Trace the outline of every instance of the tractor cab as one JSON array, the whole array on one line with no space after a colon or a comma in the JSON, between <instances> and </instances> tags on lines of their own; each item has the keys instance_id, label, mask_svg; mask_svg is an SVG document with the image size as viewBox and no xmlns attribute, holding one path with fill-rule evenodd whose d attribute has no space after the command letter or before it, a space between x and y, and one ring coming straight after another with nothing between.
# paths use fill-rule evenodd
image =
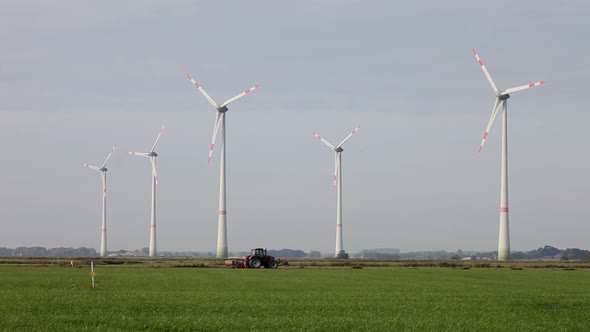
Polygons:
<instances>
[{"instance_id":1,"label":"tractor cab","mask_svg":"<svg viewBox=\"0 0 590 332\"><path fill-rule=\"evenodd\" d=\"M251 255L258 257L265 257L267 253L267 250L264 248L255 248L251 249Z\"/></svg>"}]
</instances>

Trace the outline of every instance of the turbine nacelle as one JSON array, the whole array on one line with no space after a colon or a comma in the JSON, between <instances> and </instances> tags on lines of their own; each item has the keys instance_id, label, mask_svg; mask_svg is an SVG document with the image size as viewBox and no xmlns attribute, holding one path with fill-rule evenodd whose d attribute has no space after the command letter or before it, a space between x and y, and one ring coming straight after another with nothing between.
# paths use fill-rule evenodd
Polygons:
<instances>
[{"instance_id":1,"label":"turbine nacelle","mask_svg":"<svg viewBox=\"0 0 590 332\"><path fill-rule=\"evenodd\" d=\"M96 171L98 171L105 172L109 170L106 167L106 165L114 152L117 146L118 145L114 145L111 151L105 160L101 167L90 165L91 164L82 163L82 166L92 169Z\"/></svg>"},{"instance_id":2,"label":"turbine nacelle","mask_svg":"<svg viewBox=\"0 0 590 332\"><path fill-rule=\"evenodd\" d=\"M352 137L356 133L360 127L360 125L358 125L339 145L335 146L331 143L326 140L321 136L315 132L312 131L312 135L318 139L336 153L335 160L334 183L334 188L338 187L337 186L337 178L340 172L339 166L341 158L341 152L344 152L342 147L346 141Z\"/></svg>"},{"instance_id":3,"label":"turbine nacelle","mask_svg":"<svg viewBox=\"0 0 590 332\"><path fill-rule=\"evenodd\" d=\"M514 92L520 91L534 87L545 84L545 81L535 82L502 90L498 90L492 78L484 64L483 60L479 57L475 49L472 49L473 53L477 60L483 72L491 86L493 90L496 95L496 99L492 110L490 118L482 139L479 149L480 153L483 148L485 142L488 137L490 131L493 123L497 114L501 109L505 109L507 101L510 98L510 94Z\"/></svg>"},{"instance_id":4,"label":"turbine nacelle","mask_svg":"<svg viewBox=\"0 0 590 332\"><path fill-rule=\"evenodd\" d=\"M151 152L128 152L130 156L131 155L146 157L157 157L158 155L155 151L156 148L163 133L165 129L165 125L163 124L155 141L150 151Z\"/></svg>"},{"instance_id":5,"label":"turbine nacelle","mask_svg":"<svg viewBox=\"0 0 590 332\"><path fill-rule=\"evenodd\" d=\"M164 125L163 125L160 130L158 135L154 143L150 152L129 152L129 155L150 158L150 160L152 168L152 175L154 183L157 188L158 185L158 180L156 166L156 161L155 157L159 156L158 155L155 151L155 150L160 139L164 131L165 127ZM153 204L155 204L154 201Z\"/></svg>"},{"instance_id":6,"label":"turbine nacelle","mask_svg":"<svg viewBox=\"0 0 590 332\"><path fill-rule=\"evenodd\" d=\"M237 100L250 93L261 86L258 84L251 88L246 90L239 94L231 98L220 104L217 103L203 88L199 83L195 81L191 75L187 74L187 77L192 83L201 93L216 110L217 110L212 139L211 141L209 154L208 158L208 162L210 162L214 148L215 144L216 137L220 126L223 121L224 123L224 113L228 111L228 105Z\"/></svg>"}]
</instances>

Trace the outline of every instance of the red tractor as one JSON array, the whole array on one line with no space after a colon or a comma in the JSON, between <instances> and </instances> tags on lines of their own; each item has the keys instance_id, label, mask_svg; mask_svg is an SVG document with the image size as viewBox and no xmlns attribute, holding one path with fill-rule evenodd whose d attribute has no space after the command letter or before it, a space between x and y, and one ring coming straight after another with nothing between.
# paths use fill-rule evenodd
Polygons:
<instances>
[{"instance_id":1,"label":"red tractor","mask_svg":"<svg viewBox=\"0 0 590 332\"><path fill-rule=\"evenodd\" d=\"M267 249L263 248L252 248L250 254L245 257L247 266L250 268L259 268L262 266L266 268L271 268L276 269L279 265L274 256L267 255Z\"/></svg>"},{"instance_id":2,"label":"red tractor","mask_svg":"<svg viewBox=\"0 0 590 332\"><path fill-rule=\"evenodd\" d=\"M242 259L229 259L225 261L225 265L229 267L238 268L259 268L262 266L266 268L270 268L275 269L279 267L279 262L272 256L267 255L267 249L263 248L252 248L250 254L246 256Z\"/></svg>"}]
</instances>

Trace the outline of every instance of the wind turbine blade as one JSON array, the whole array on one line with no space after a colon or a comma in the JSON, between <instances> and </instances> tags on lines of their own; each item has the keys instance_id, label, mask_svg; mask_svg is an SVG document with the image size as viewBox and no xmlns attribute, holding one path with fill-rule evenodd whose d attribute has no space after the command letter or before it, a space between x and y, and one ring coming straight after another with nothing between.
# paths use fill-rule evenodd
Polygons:
<instances>
[{"instance_id":1,"label":"wind turbine blade","mask_svg":"<svg viewBox=\"0 0 590 332\"><path fill-rule=\"evenodd\" d=\"M222 103L223 104L219 107L223 107L226 106L240 98L248 94L259 87L260 87L260 84L258 84L253 87L249 89L248 89L234 97L231 98Z\"/></svg>"},{"instance_id":2,"label":"wind turbine blade","mask_svg":"<svg viewBox=\"0 0 590 332\"><path fill-rule=\"evenodd\" d=\"M312 131L312 134L321 141L325 144L331 149L334 150L336 149L332 144L327 141L318 134Z\"/></svg>"},{"instance_id":3,"label":"wind turbine blade","mask_svg":"<svg viewBox=\"0 0 590 332\"><path fill-rule=\"evenodd\" d=\"M489 120L487 125L486 130L483 136L482 141L479 148L480 153L483 148L483 146L488 137L491 127L497 114L499 110L502 106L504 102L504 100L500 101L497 97Z\"/></svg>"},{"instance_id":4,"label":"wind turbine blade","mask_svg":"<svg viewBox=\"0 0 590 332\"><path fill-rule=\"evenodd\" d=\"M128 152L129 155L140 156L145 157L149 157L149 153L133 152Z\"/></svg>"},{"instance_id":5,"label":"wind turbine blade","mask_svg":"<svg viewBox=\"0 0 590 332\"><path fill-rule=\"evenodd\" d=\"M163 133L165 128L165 124L163 124L155 141L152 147L151 152L155 152L154 151Z\"/></svg>"},{"instance_id":6,"label":"wind turbine blade","mask_svg":"<svg viewBox=\"0 0 590 332\"><path fill-rule=\"evenodd\" d=\"M220 108L219 107L217 104L197 82L193 79L191 75L187 74L188 79L193 83L206 98L212 106L216 109Z\"/></svg>"},{"instance_id":7,"label":"wind turbine blade","mask_svg":"<svg viewBox=\"0 0 590 332\"><path fill-rule=\"evenodd\" d=\"M117 146L118 145L114 145L111 152L109 154L103 164L101 168L104 168L114 152Z\"/></svg>"},{"instance_id":8,"label":"wind turbine blade","mask_svg":"<svg viewBox=\"0 0 590 332\"><path fill-rule=\"evenodd\" d=\"M473 53L474 54L484 73L489 82L493 89L497 96L498 93L498 90L495 84L485 66L483 60L481 60L477 53L475 49L472 49Z\"/></svg>"},{"instance_id":9,"label":"wind turbine blade","mask_svg":"<svg viewBox=\"0 0 590 332\"><path fill-rule=\"evenodd\" d=\"M100 168L99 167L84 163L82 163L82 166L98 171L100 171Z\"/></svg>"},{"instance_id":10,"label":"wind turbine blade","mask_svg":"<svg viewBox=\"0 0 590 332\"><path fill-rule=\"evenodd\" d=\"M337 179L339 171L339 169L338 164L339 166L340 153L337 152L335 155L335 165L333 181L333 186L335 190L337 186Z\"/></svg>"},{"instance_id":11,"label":"wind turbine blade","mask_svg":"<svg viewBox=\"0 0 590 332\"><path fill-rule=\"evenodd\" d=\"M216 120L214 124L214 130L210 146L210 149L208 158L208 162L209 164L212 157L212 156L215 144L216 137L223 117L224 117L224 113L218 111L216 115Z\"/></svg>"},{"instance_id":12,"label":"wind turbine blade","mask_svg":"<svg viewBox=\"0 0 590 332\"><path fill-rule=\"evenodd\" d=\"M359 125L342 141L337 147L337 148L341 147L350 137L356 133L360 127L360 125Z\"/></svg>"},{"instance_id":13,"label":"wind turbine blade","mask_svg":"<svg viewBox=\"0 0 590 332\"><path fill-rule=\"evenodd\" d=\"M152 176L153 176L155 181L155 185L158 186L158 179L156 165L155 157L153 157L151 158L152 170Z\"/></svg>"},{"instance_id":14,"label":"wind turbine blade","mask_svg":"<svg viewBox=\"0 0 590 332\"><path fill-rule=\"evenodd\" d=\"M106 196L106 172L101 172L101 175L103 187L103 196L107 197Z\"/></svg>"},{"instance_id":15,"label":"wind turbine blade","mask_svg":"<svg viewBox=\"0 0 590 332\"><path fill-rule=\"evenodd\" d=\"M541 81L539 82L535 82L520 86L507 89L501 93L504 95L519 91L527 89L544 84L545 84L545 81Z\"/></svg>"}]
</instances>

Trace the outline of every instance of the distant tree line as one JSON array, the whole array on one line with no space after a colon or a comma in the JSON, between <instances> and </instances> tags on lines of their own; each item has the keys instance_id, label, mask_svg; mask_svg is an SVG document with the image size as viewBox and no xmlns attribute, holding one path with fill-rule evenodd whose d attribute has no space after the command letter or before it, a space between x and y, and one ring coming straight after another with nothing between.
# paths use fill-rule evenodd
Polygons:
<instances>
[{"instance_id":1,"label":"distant tree line","mask_svg":"<svg viewBox=\"0 0 590 332\"><path fill-rule=\"evenodd\" d=\"M269 249L267 252L268 255L271 255L276 257L293 258L304 258L308 256L308 254L302 250L284 249L279 250Z\"/></svg>"},{"instance_id":2,"label":"distant tree line","mask_svg":"<svg viewBox=\"0 0 590 332\"><path fill-rule=\"evenodd\" d=\"M511 259L522 259L526 260L545 259L577 260L590 260L590 253L588 250L584 250L576 248L568 248L563 250L547 245L542 248L526 252L516 252L511 254Z\"/></svg>"},{"instance_id":3,"label":"distant tree line","mask_svg":"<svg viewBox=\"0 0 590 332\"><path fill-rule=\"evenodd\" d=\"M425 251L401 253L398 249L368 249L352 254L342 251L337 258L362 258L385 259L429 259L438 260L461 259L496 259L497 251L486 252L464 251L460 249L453 252L443 251ZM62 247L55 248L35 247L24 247L10 248L0 247L0 256L18 256L41 257L49 256L62 257L87 257L98 256L98 252L93 248L82 247L78 248ZM515 252L511 253L511 259L522 260L554 259L567 260L590 260L590 251L576 248L560 249L547 245L537 249L525 252ZM280 258L323 258L323 254L318 251L311 251L307 252L295 249L269 249L267 254ZM160 252L160 256L177 257L215 257L214 252L182 251L170 251L168 252ZM248 252L231 252L229 256L240 257L250 254ZM129 250L117 250L109 253L126 254ZM138 250L147 254L148 248L143 248ZM325 254L325 258L333 258L333 254Z\"/></svg>"},{"instance_id":4,"label":"distant tree line","mask_svg":"<svg viewBox=\"0 0 590 332\"><path fill-rule=\"evenodd\" d=\"M443 251L427 251L400 253L396 254L389 253L385 253L375 250L363 250L353 257L383 259L433 259L437 260L462 259L496 259L497 255L497 251L486 252L466 251L460 249L454 252ZM511 252L511 259L520 260L558 259L563 260L590 260L590 251L576 248L560 249L547 245L544 247L525 252Z\"/></svg>"},{"instance_id":5,"label":"distant tree line","mask_svg":"<svg viewBox=\"0 0 590 332\"><path fill-rule=\"evenodd\" d=\"M0 247L0 256L26 256L33 257L62 256L79 257L98 256L98 252L93 248L79 247L81 248L66 248L62 247L58 248L32 247L19 247L15 249ZM269 248L268 254L276 257L291 258L303 258L307 257L316 258L321 258L321 253L317 251L311 251L307 253L301 250L288 249L274 250ZM159 253L161 256L176 257L215 257L214 252L184 251L163 251ZM125 254L129 252L139 252L148 253L148 247L140 249L130 250L123 249L115 251L108 251L112 254ZM230 256L245 256L250 252L230 252Z\"/></svg>"},{"instance_id":6,"label":"distant tree line","mask_svg":"<svg viewBox=\"0 0 590 332\"><path fill-rule=\"evenodd\" d=\"M98 256L97 251L93 248L88 248L84 247L76 248L62 247L56 248L34 247L19 247L12 249L10 248L0 247L0 256L29 256L34 257L57 256L55 257L72 256L81 257Z\"/></svg>"}]
</instances>

